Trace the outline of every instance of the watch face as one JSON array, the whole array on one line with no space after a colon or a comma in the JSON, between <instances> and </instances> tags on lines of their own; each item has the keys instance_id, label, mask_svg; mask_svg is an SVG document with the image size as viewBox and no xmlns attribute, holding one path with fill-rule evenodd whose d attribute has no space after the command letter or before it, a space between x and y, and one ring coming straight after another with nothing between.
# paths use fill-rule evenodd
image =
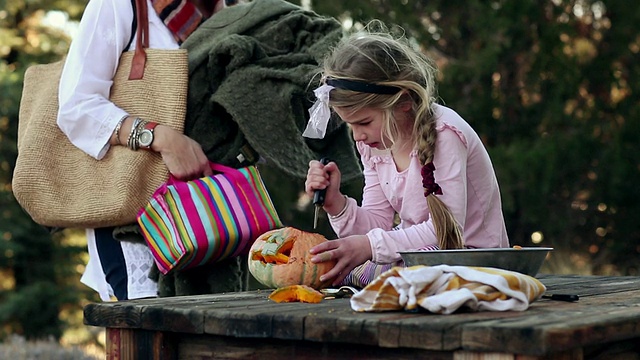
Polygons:
<instances>
[{"instance_id":1,"label":"watch face","mask_svg":"<svg viewBox=\"0 0 640 360\"><path fill-rule=\"evenodd\" d=\"M148 129L144 129L140 134L138 139L139 141L140 146L146 147L150 146L153 140L153 132Z\"/></svg>"}]
</instances>

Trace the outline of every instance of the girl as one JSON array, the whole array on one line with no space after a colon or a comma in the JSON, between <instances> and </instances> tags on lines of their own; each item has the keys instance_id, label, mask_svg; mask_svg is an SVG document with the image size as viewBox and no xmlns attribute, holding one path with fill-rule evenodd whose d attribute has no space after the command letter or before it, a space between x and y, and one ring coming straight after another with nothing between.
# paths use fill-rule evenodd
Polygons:
<instances>
[{"instance_id":1,"label":"girl","mask_svg":"<svg viewBox=\"0 0 640 360\"><path fill-rule=\"evenodd\" d=\"M396 39L387 33L367 31L346 38L324 59L323 84L316 91L317 100L306 132L322 134L331 108L350 126L363 164L365 181L361 206L340 192L341 171L334 162L324 165L317 161L310 162L304 189L310 197L316 189L326 189L324 208L338 239L311 248L314 263L337 259L336 266L321 279L333 279L333 285L341 284L346 277L353 284L356 277L374 264L361 265L368 261L378 264L399 264L401 260L398 251L421 249L439 249L509 247L502 211L498 183L488 154L477 134L455 111L435 103L435 69L430 60L410 46L404 37ZM371 273L355 285L363 286L374 278Z\"/></svg>"}]
</instances>

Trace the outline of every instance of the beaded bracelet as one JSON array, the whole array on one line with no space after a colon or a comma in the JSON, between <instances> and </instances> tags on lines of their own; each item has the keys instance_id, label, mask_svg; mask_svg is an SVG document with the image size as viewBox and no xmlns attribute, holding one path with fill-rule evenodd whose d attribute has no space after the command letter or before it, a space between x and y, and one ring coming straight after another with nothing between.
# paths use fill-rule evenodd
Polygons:
<instances>
[{"instance_id":1,"label":"beaded bracelet","mask_svg":"<svg viewBox=\"0 0 640 360\"><path fill-rule=\"evenodd\" d=\"M116 144L118 145L122 145L120 139L119 134L120 136L120 130L124 122L128 117L129 115L127 114L122 117L117 124L115 130Z\"/></svg>"},{"instance_id":2,"label":"beaded bracelet","mask_svg":"<svg viewBox=\"0 0 640 360\"><path fill-rule=\"evenodd\" d=\"M345 199L345 205L341 211L338 214L334 215L329 215L329 218L332 219L336 219L342 216L346 211L349 203L348 200L349 199L348 196L343 194L343 195Z\"/></svg>"}]
</instances>

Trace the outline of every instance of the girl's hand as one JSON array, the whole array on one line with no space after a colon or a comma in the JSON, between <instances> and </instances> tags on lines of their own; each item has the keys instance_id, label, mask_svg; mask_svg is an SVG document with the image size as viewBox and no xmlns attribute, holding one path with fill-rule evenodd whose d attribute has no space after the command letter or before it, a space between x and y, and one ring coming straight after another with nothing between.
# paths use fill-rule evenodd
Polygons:
<instances>
[{"instance_id":1,"label":"girl's hand","mask_svg":"<svg viewBox=\"0 0 640 360\"><path fill-rule=\"evenodd\" d=\"M332 286L336 286L340 284L349 273L352 270L357 266L363 264L366 260L370 260L372 256L370 243L367 235L355 235L339 239L328 241L318 245L310 249L310 253L314 256L310 259L314 263L318 263L331 260L336 260L336 265L328 272L319 278L322 282L332 278Z\"/></svg>"},{"instance_id":2,"label":"girl's hand","mask_svg":"<svg viewBox=\"0 0 640 360\"><path fill-rule=\"evenodd\" d=\"M154 131L155 138L152 144L152 150L160 153L168 169L173 176L182 180L189 180L205 176L213 175L208 159L204 153L201 146L197 142L183 134L169 127L162 125L158 125Z\"/></svg>"},{"instance_id":3,"label":"girl's hand","mask_svg":"<svg viewBox=\"0 0 640 360\"><path fill-rule=\"evenodd\" d=\"M320 161L312 160L309 164L309 168L305 184L305 191L309 197L313 197L315 190L327 189L325 196L324 209L329 215L334 215L340 212L345 207L345 197L340 193L341 174L336 162L331 162L324 166Z\"/></svg>"}]
</instances>

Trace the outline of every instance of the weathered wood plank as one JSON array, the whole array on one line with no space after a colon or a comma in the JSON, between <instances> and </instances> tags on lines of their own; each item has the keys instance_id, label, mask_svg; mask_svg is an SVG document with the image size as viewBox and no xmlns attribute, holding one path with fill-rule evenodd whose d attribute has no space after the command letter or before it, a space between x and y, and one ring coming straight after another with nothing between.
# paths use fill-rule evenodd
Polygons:
<instances>
[{"instance_id":1,"label":"weathered wood plank","mask_svg":"<svg viewBox=\"0 0 640 360\"><path fill-rule=\"evenodd\" d=\"M425 312L422 317L418 318L406 319L399 320L400 334L400 341L398 345L401 347L419 348L433 350L452 350L462 348L462 327L473 323L481 323L487 321L494 321L500 319L526 316L526 312L493 312L459 313L447 315L440 315L430 314Z\"/></svg>"},{"instance_id":2,"label":"weathered wood plank","mask_svg":"<svg viewBox=\"0 0 640 360\"><path fill-rule=\"evenodd\" d=\"M176 332L185 333L193 333L195 334L204 332L204 314L195 307L186 305L176 306L169 309L159 306L144 306L141 310L141 327L148 330L154 330L163 331L169 329Z\"/></svg>"},{"instance_id":3,"label":"weathered wood plank","mask_svg":"<svg viewBox=\"0 0 640 360\"><path fill-rule=\"evenodd\" d=\"M408 358L434 358L489 359L493 358L530 359L539 358L570 359L602 353L604 348L622 347L617 353L630 354L639 349L634 344L640 341L640 277L598 277L541 275L539 279L546 285L549 293L578 294L581 300L573 303L540 299L525 312L461 312L451 315L437 315L424 312L410 313L406 312L360 313L352 311L348 299L325 300L319 304L289 303L275 303L267 298L272 290L137 300L122 302L91 304L85 307L85 324L108 327L108 351L114 359L143 354L152 358L172 359L176 351L182 353L191 339L222 339L232 342L220 345L201 343L202 356L192 359L206 359L214 356L256 358L263 352L267 358L299 356L303 353L324 358L330 353L340 358L341 351L354 356L349 358L385 358L382 354L401 359L398 355L410 350ZM283 345L273 349L273 344Z\"/></svg>"},{"instance_id":4,"label":"weathered wood plank","mask_svg":"<svg viewBox=\"0 0 640 360\"><path fill-rule=\"evenodd\" d=\"M582 349L577 349L575 350L542 356L523 355L494 352L488 352L480 353L476 352L458 351L454 353L454 360L580 360L584 359Z\"/></svg>"},{"instance_id":5,"label":"weathered wood plank","mask_svg":"<svg viewBox=\"0 0 640 360\"><path fill-rule=\"evenodd\" d=\"M379 322L384 319L401 317L406 318L411 317L416 315L401 312L397 313L371 313L363 314L352 310L348 299L331 300L335 301L337 306L326 313L316 313L315 316L305 318L304 329L305 336L304 339L313 341L326 342L347 342L357 344L380 345L381 341L380 338L389 334L385 333L380 333L379 326ZM394 345L385 347L398 347Z\"/></svg>"},{"instance_id":6,"label":"weathered wood plank","mask_svg":"<svg viewBox=\"0 0 640 360\"><path fill-rule=\"evenodd\" d=\"M344 343L326 343L303 341L271 339L253 339L249 341L233 337L229 337L209 335L196 335L182 338L180 342L179 360L230 359L263 360L307 360L326 359L337 360L341 359L360 360L386 360L390 359L399 360L452 360L452 354L447 352L435 352L413 349L388 349Z\"/></svg>"},{"instance_id":7,"label":"weathered wood plank","mask_svg":"<svg viewBox=\"0 0 640 360\"><path fill-rule=\"evenodd\" d=\"M595 344L584 348L584 359L599 359L608 360L612 359L623 360L636 360L640 359L640 339L636 338L636 339L621 341L615 343Z\"/></svg>"},{"instance_id":8,"label":"weathered wood plank","mask_svg":"<svg viewBox=\"0 0 640 360\"><path fill-rule=\"evenodd\" d=\"M141 325L141 310L137 305L128 304L125 302L114 302L112 303L98 303L86 305L83 310L84 324L103 327L122 328L139 328Z\"/></svg>"},{"instance_id":9,"label":"weathered wood plank","mask_svg":"<svg viewBox=\"0 0 640 360\"><path fill-rule=\"evenodd\" d=\"M177 360L178 349L176 338L168 333L141 330L114 328L106 328L107 341L106 360L113 360L145 359L156 360Z\"/></svg>"},{"instance_id":10,"label":"weathered wood plank","mask_svg":"<svg viewBox=\"0 0 640 360\"><path fill-rule=\"evenodd\" d=\"M576 294L582 297L605 294L611 294L636 290L640 288L640 277L632 277L628 276L622 277L598 276L583 277L575 276L558 276L560 277L544 278L539 279L547 288L547 293L552 293L560 291L565 294Z\"/></svg>"},{"instance_id":11,"label":"weathered wood plank","mask_svg":"<svg viewBox=\"0 0 640 360\"><path fill-rule=\"evenodd\" d=\"M247 337L273 337L273 327L272 321L275 316L279 318L278 328L288 327L287 331L283 332L282 336L301 338L303 333L303 325L305 314L312 313L321 309L328 309L333 305L319 304L287 303L275 303L266 297L249 303L242 303L236 302L236 306L226 308L220 307L203 307L202 310L205 315L205 333L219 335Z\"/></svg>"},{"instance_id":12,"label":"weathered wood plank","mask_svg":"<svg viewBox=\"0 0 640 360\"><path fill-rule=\"evenodd\" d=\"M200 306L218 306L225 307L242 306L243 301L247 304L255 303L255 299L262 299L268 297L268 292L257 290L259 291L204 295L141 299L115 302L92 303L84 306L84 323L88 325L104 327L137 328L144 327L142 318L143 310L148 309L162 308L168 312L178 309L191 308L196 309ZM156 322L147 320L147 324L153 324Z\"/></svg>"},{"instance_id":13,"label":"weathered wood plank","mask_svg":"<svg viewBox=\"0 0 640 360\"><path fill-rule=\"evenodd\" d=\"M462 349L473 351L492 351L500 347L506 352L535 355L542 355L574 348L578 348L597 343L604 343L633 338L640 338L640 307L634 305L628 306L618 305L602 305L598 306L584 306L558 312L539 311L537 317L532 317L505 319L464 325L462 337Z\"/></svg>"}]
</instances>

